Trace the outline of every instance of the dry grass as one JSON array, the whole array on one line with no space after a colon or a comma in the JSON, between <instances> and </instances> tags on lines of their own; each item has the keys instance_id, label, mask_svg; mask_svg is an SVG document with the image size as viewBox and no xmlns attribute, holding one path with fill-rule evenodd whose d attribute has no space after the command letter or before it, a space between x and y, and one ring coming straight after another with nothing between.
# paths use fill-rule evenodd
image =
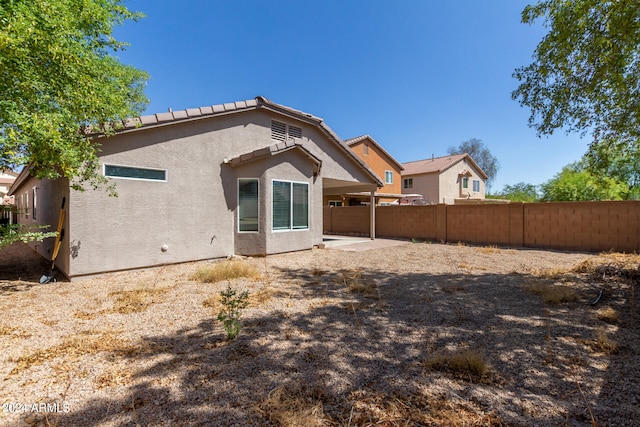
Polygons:
<instances>
[{"instance_id":1,"label":"dry grass","mask_svg":"<svg viewBox=\"0 0 640 427\"><path fill-rule=\"evenodd\" d=\"M575 290L565 285L540 283L535 283L527 286L527 289L532 293L540 295L545 303L555 305L562 303L572 302L577 300L578 296Z\"/></svg>"},{"instance_id":2,"label":"dry grass","mask_svg":"<svg viewBox=\"0 0 640 427\"><path fill-rule=\"evenodd\" d=\"M597 332L595 343L595 349L601 351L606 354L610 355L611 354L616 354L618 351L618 347L617 343L609 338L604 328L599 328Z\"/></svg>"},{"instance_id":3,"label":"dry grass","mask_svg":"<svg viewBox=\"0 0 640 427\"><path fill-rule=\"evenodd\" d=\"M348 270L340 272L340 281L345 285L349 292L356 294L359 294L367 296L378 296L378 287L376 283L364 279L361 270L357 270Z\"/></svg>"},{"instance_id":4,"label":"dry grass","mask_svg":"<svg viewBox=\"0 0 640 427\"><path fill-rule=\"evenodd\" d=\"M245 262L232 260L233 261L225 261L198 268L194 274L189 279L207 283L213 283L225 280L229 280L246 277L249 278L256 278L260 277L260 274L256 267Z\"/></svg>"},{"instance_id":5,"label":"dry grass","mask_svg":"<svg viewBox=\"0 0 640 427\"><path fill-rule=\"evenodd\" d=\"M121 314L126 314L143 311L153 304L161 302L165 299L158 298L168 292L168 288L157 288L145 287L131 290L118 291L109 293L109 296L116 297L112 311ZM81 316L88 313L75 313Z\"/></svg>"},{"instance_id":6,"label":"dry grass","mask_svg":"<svg viewBox=\"0 0 640 427\"><path fill-rule=\"evenodd\" d=\"M98 389L115 386L124 386L129 385L134 374L132 370L128 368L112 368L102 374L97 378L96 383Z\"/></svg>"},{"instance_id":7,"label":"dry grass","mask_svg":"<svg viewBox=\"0 0 640 427\"><path fill-rule=\"evenodd\" d=\"M483 354L477 350L472 350L466 349L447 353L441 352L437 352L429 357L424 363L425 368L441 371L446 371L451 372L465 376L472 375L470 376L481 377L487 373L488 368L485 362Z\"/></svg>"},{"instance_id":8,"label":"dry grass","mask_svg":"<svg viewBox=\"0 0 640 427\"><path fill-rule=\"evenodd\" d=\"M617 323L619 319L618 311L611 307L607 306L597 310L596 313L597 318L611 324Z\"/></svg>"},{"instance_id":9,"label":"dry grass","mask_svg":"<svg viewBox=\"0 0 640 427\"><path fill-rule=\"evenodd\" d=\"M491 413L485 413L473 405L466 402L455 401L448 396L430 396L420 393L390 396L383 394L372 394L359 390L351 393L352 408L349 414L347 424L349 426L419 426L423 425L449 427L473 427L477 426L496 427L503 425L501 418Z\"/></svg>"},{"instance_id":10,"label":"dry grass","mask_svg":"<svg viewBox=\"0 0 640 427\"><path fill-rule=\"evenodd\" d=\"M4 325L0 325L0 336L9 336L17 338L31 338L32 334L21 328L17 327L13 327Z\"/></svg>"},{"instance_id":11,"label":"dry grass","mask_svg":"<svg viewBox=\"0 0 640 427\"><path fill-rule=\"evenodd\" d=\"M597 257L585 260L577 265L573 270L575 273L584 273L606 277L619 277L640 278L640 254L610 253L602 253Z\"/></svg>"},{"instance_id":12,"label":"dry grass","mask_svg":"<svg viewBox=\"0 0 640 427\"><path fill-rule=\"evenodd\" d=\"M17 364L9 374L16 374L28 369L32 366L39 365L56 358L61 357L65 357L78 358L85 355L103 352L109 352L118 354L124 356L134 356L148 353L157 348L149 343L135 344L123 339L119 337L119 332L115 331L108 331L104 332L94 331L85 331L81 333L64 338L63 342L55 346L38 350L33 353L21 356L11 361Z\"/></svg>"},{"instance_id":13,"label":"dry grass","mask_svg":"<svg viewBox=\"0 0 640 427\"><path fill-rule=\"evenodd\" d=\"M326 426L327 418L324 413L322 401L309 394L289 390L286 386L281 386L270 392L267 398L258 406L257 410L266 418L271 422L282 427L319 426Z\"/></svg>"}]
</instances>

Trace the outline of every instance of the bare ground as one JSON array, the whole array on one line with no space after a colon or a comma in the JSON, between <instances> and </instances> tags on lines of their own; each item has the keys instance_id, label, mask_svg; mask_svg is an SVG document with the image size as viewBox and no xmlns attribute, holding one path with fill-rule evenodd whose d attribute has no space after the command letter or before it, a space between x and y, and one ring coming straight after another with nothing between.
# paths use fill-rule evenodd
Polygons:
<instances>
[{"instance_id":1,"label":"bare ground","mask_svg":"<svg viewBox=\"0 0 640 427\"><path fill-rule=\"evenodd\" d=\"M640 312L636 301L639 255L589 254L418 243L364 252L317 250L243 261L255 265L261 277L205 284L190 279L202 262L108 275L86 281L39 284L38 279L50 267L21 244L0 250L0 425L118 426L175 425L479 426L484 425L525 426L636 426L640 417ZM251 305L243 312L243 328L238 338L228 342L218 321L215 297L228 286L251 292ZM597 305L591 305L602 289L604 293Z\"/></svg>"}]
</instances>

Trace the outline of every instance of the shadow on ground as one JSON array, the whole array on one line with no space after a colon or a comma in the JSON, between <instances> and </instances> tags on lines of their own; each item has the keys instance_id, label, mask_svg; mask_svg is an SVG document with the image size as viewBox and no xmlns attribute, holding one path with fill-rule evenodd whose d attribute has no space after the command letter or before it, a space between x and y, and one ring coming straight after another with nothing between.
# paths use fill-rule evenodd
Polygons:
<instances>
[{"instance_id":1,"label":"shadow on ground","mask_svg":"<svg viewBox=\"0 0 640 427\"><path fill-rule=\"evenodd\" d=\"M298 404L322 408L317 416L326 425L448 425L456 414L467 417L469 425L511 425L591 425L590 409L602 425L625 425L618 422L640 419L638 369L625 370L625 360L638 357L638 334L637 317L624 318L625 337L635 341L610 358L594 352L585 344L600 325L590 304L600 285L583 283L576 301L551 307L527 290L527 284L545 279L520 274L448 275L410 274L392 275L383 271L355 272L327 272L308 269L282 270L280 279L299 284L299 292L288 297L314 301L309 311L295 314L284 310L244 318L244 329L236 340L226 343L220 326L212 320L170 334L152 337L139 346L154 349L141 356L155 361L149 368L136 372L126 398L97 399L70 413L58 414L58 425L196 425L279 425L276 409L265 401L278 389L298 398ZM483 376L429 368L429 360L436 355L468 348L483 353L489 371ZM615 391L621 377L629 388L620 394ZM166 381L178 382L179 393L171 393ZM602 395L588 384L604 384ZM393 404L399 419L389 419ZM637 306L627 310L637 316ZM499 285L505 292L493 292Z\"/></svg>"}]
</instances>

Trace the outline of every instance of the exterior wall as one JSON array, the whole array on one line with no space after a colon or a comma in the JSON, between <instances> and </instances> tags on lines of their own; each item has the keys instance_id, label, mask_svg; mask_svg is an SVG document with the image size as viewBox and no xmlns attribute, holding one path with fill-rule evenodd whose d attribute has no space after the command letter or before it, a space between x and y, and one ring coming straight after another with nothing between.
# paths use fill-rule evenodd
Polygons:
<instances>
[{"instance_id":1,"label":"exterior wall","mask_svg":"<svg viewBox=\"0 0 640 427\"><path fill-rule=\"evenodd\" d=\"M413 178L413 187L408 189L402 188L402 194L420 194L423 196L424 200L431 204L435 204L440 203L440 188L439 177L437 173L433 173L431 174L407 175L402 176L402 179L409 178Z\"/></svg>"},{"instance_id":2,"label":"exterior wall","mask_svg":"<svg viewBox=\"0 0 640 427\"><path fill-rule=\"evenodd\" d=\"M402 184L402 179L401 175L402 169L389 160L387 155L380 151L376 144L370 142L366 139L355 144L350 147L376 174L385 184L382 188L378 189L376 193L401 194ZM393 184L386 184L386 171L391 171L393 174ZM398 200L394 198L390 199L381 197L380 202L392 202ZM365 153L365 145L368 146L367 153Z\"/></svg>"},{"instance_id":3,"label":"exterior wall","mask_svg":"<svg viewBox=\"0 0 640 427\"><path fill-rule=\"evenodd\" d=\"M67 196L66 236L56 264L67 276L74 277L104 272L223 257L234 253L263 254L308 249L322 242L322 207L323 187L325 183L343 186L357 185L357 192L376 184L357 160L350 156L348 148L340 146L315 124L263 109L256 109L236 113L128 131L101 140L100 163L104 164L166 170L166 181L109 178L116 186L118 197L110 197L102 190L69 193L69 182L40 181L37 221L56 225L62 196ZM275 179L309 182L309 230L271 231L271 182ZM277 143L271 139L271 119L301 127L303 147L323 162L319 176L315 177L313 163L304 151L296 148L266 158L232 167L225 161ZM239 177L259 178L261 226L260 232L253 236L237 232L237 186ZM52 239L36 249L45 256L52 251ZM15 191L17 195L33 186L28 180ZM29 222L25 215L20 222Z\"/></svg>"},{"instance_id":4,"label":"exterior wall","mask_svg":"<svg viewBox=\"0 0 640 427\"><path fill-rule=\"evenodd\" d=\"M22 184L15 193L18 212L17 217L17 223L29 226L48 226L40 231L56 231L63 197L66 197L65 210L68 214L69 192L69 185L67 179L47 180L39 180L33 177L29 177ZM70 239L69 218L67 214L63 226L65 233L56 262L56 267L68 276L69 269ZM41 242L33 242L29 245L38 253L46 259L51 260L54 248L55 238L48 238ZM34 210L33 189L36 188L36 217L33 216ZM28 193L28 209L25 208L24 202L26 193Z\"/></svg>"},{"instance_id":5,"label":"exterior wall","mask_svg":"<svg viewBox=\"0 0 640 427\"><path fill-rule=\"evenodd\" d=\"M402 187L402 194L421 194L425 200L430 204L436 204L440 203L453 204L455 200L460 198L485 199L485 180L479 173L465 158L453 166L439 173L438 172L410 175L403 175L402 178L413 178L413 188L409 189ZM462 168L470 172L468 188L463 188L462 178L459 174ZM473 193L473 180L480 180L480 191Z\"/></svg>"},{"instance_id":6,"label":"exterior wall","mask_svg":"<svg viewBox=\"0 0 640 427\"><path fill-rule=\"evenodd\" d=\"M450 242L465 242L469 243L597 252L610 250L631 252L640 250L640 201L618 201L610 202L513 203L509 204L479 205L393 206L376 208L376 228L378 237L418 238ZM338 234L356 230L360 232L363 228L362 224L368 220L367 208L351 208L333 209L328 215L325 207L325 232Z\"/></svg>"},{"instance_id":7,"label":"exterior wall","mask_svg":"<svg viewBox=\"0 0 640 427\"><path fill-rule=\"evenodd\" d=\"M235 232L235 253L246 255L261 255L307 249L322 242L322 231L319 225L322 223L322 184L320 179L313 179L313 165L299 151L293 150L264 161L250 163L236 170L236 178L259 178L259 232ZM272 180L282 180L309 183L309 229L285 231L272 230L273 219L272 200ZM238 230L237 215L234 215L234 230Z\"/></svg>"},{"instance_id":8,"label":"exterior wall","mask_svg":"<svg viewBox=\"0 0 640 427\"><path fill-rule=\"evenodd\" d=\"M464 158L464 160L449 168L440 174L440 199L437 203L442 203L453 204L455 198L464 198L483 199L485 196L485 184L484 180L474 168ZM458 174L463 168L471 173L468 177L468 189L463 189L463 177ZM480 180L480 192L473 192L473 180Z\"/></svg>"}]
</instances>

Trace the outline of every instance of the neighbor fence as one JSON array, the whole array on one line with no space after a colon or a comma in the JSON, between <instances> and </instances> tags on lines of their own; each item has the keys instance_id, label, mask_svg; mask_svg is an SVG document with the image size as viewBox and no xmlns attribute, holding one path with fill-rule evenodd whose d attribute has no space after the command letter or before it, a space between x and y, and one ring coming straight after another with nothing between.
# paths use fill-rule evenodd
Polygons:
<instances>
[{"instance_id":1,"label":"neighbor fence","mask_svg":"<svg viewBox=\"0 0 640 427\"><path fill-rule=\"evenodd\" d=\"M473 205L387 206L377 207L375 213L376 237L401 238L492 245L570 250L597 252L610 250L628 252L640 251L640 201L613 201L609 202L577 202L521 203ZM370 207L324 207L324 232L331 234L369 235Z\"/></svg>"}]
</instances>

